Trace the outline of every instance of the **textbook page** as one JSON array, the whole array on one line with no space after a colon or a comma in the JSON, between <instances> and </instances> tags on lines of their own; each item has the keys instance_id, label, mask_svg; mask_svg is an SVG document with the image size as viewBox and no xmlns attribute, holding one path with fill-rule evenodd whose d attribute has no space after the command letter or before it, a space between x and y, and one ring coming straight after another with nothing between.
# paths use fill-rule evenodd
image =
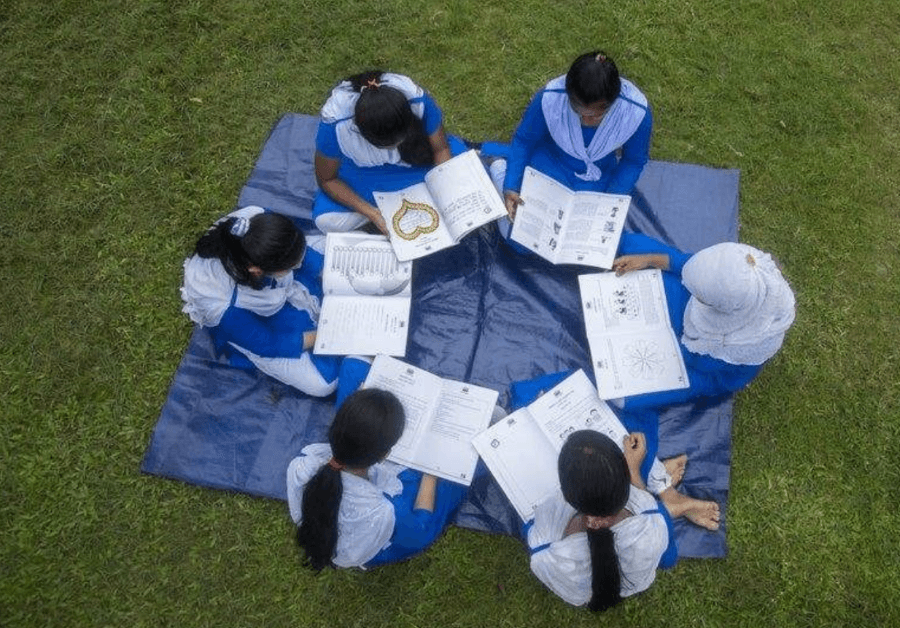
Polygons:
<instances>
[{"instance_id":1,"label":"textbook page","mask_svg":"<svg viewBox=\"0 0 900 628\"><path fill-rule=\"evenodd\" d=\"M599 395L604 400L637 394L685 388L690 385L679 345L669 321L661 271L657 269L644 269L617 277L614 272L578 276L586 330Z\"/></svg>"},{"instance_id":2,"label":"textbook page","mask_svg":"<svg viewBox=\"0 0 900 628\"><path fill-rule=\"evenodd\" d=\"M492 182L475 150L469 150L435 167L426 174L425 180L443 216L447 227L456 242L476 228L507 215L504 203Z\"/></svg>"},{"instance_id":3,"label":"textbook page","mask_svg":"<svg viewBox=\"0 0 900 628\"><path fill-rule=\"evenodd\" d=\"M393 247L399 261L407 261L421 257L453 245L455 242L440 213L437 202L429 190L427 185L423 182L395 192L373 192L376 204L385 220Z\"/></svg>"},{"instance_id":4,"label":"textbook page","mask_svg":"<svg viewBox=\"0 0 900 628\"><path fill-rule=\"evenodd\" d=\"M314 353L324 355L345 355L350 354L375 355L380 353L398 356L405 355L411 304L411 264L398 261L387 239L383 236L358 233L332 233L327 235L323 279L324 296L318 322Z\"/></svg>"},{"instance_id":5,"label":"textbook page","mask_svg":"<svg viewBox=\"0 0 900 628\"><path fill-rule=\"evenodd\" d=\"M606 403L599 398L591 382L581 369L525 407L509 415L474 438L472 443L524 522L532 518L535 507L559 489L557 465L558 454L569 435L578 430L590 429L608 435L621 449L627 431Z\"/></svg>"},{"instance_id":6,"label":"textbook page","mask_svg":"<svg viewBox=\"0 0 900 628\"><path fill-rule=\"evenodd\" d=\"M465 485L470 485L477 461L477 453L471 445L471 437L488 426L498 395L496 391L474 385L441 378L426 371L387 356L379 355L375 359L363 387L378 388L391 391L401 400L406 416L406 424L403 434L388 456L391 461Z\"/></svg>"},{"instance_id":7,"label":"textbook page","mask_svg":"<svg viewBox=\"0 0 900 628\"><path fill-rule=\"evenodd\" d=\"M523 521L527 521L533 517L535 507L557 490L559 485L557 467L558 452L540 429L537 422L530 414L526 407L508 415L492 426L474 437L472 443L507 497Z\"/></svg>"},{"instance_id":8,"label":"textbook page","mask_svg":"<svg viewBox=\"0 0 900 628\"><path fill-rule=\"evenodd\" d=\"M530 167L526 167L520 196L523 200L516 213L511 238L553 263L575 264L611 268L630 204L630 197L626 195L615 195L586 191L574 192L555 180Z\"/></svg>"}]
</instances>

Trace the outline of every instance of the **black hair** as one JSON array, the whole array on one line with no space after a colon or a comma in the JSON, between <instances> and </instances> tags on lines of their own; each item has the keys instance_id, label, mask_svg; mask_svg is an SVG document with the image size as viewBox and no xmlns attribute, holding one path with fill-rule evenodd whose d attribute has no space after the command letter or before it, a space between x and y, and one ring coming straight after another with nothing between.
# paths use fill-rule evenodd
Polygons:
<instances>
[{"instance_id":1,"label":"black hair","mask_svg":"<svg viewBox=\"0 0 900 628\"><path fill-rule=\"evenodd\" d=\"M250 266L256 266L265 274L281 272L291 269L301 261L306 249L305 236L288 217L277 213L263 212L249 218L249 226L245 234L239 237L232 233L232 228L239 219L235 217L230 217L216 224L199 239L195 248L195 254L203 258L218 258L229 275L239 284L257 288L261 287L263 279L250 273Z\"/></svg>"},{"instance_id":2,"label":"black hair","mask_svg":"<svg viewBox=\"0 0 900 628\"><path fill-rule=\"evenodd\" d=\"M621 80L616 66L612 59L600 51L592 51L578 57L572 64L566 76L565 86L567 94L583 105L591 105L598 102L603 102L610 106L618 96L621 88Z\"/></svg>"},{"instance_id":3,"label":"black hair","mask_svg":"<svg viewBox=\"0 0 900 628\"><path fill-rule=\"evenodd\" d=\"M349 468L366 468L383 459L401 436L405 425L405 415L401 403L393 393L377 389L362 389L351 394L341 405L329 430L329 440L335 460ZM305 552L307 565L316 571L331 565L338 539L338 517L343 488L340 471L329 464L324 464L305 486L302 499L302 519L297 531L297 543Z\"/></svg>"},{"instance_id":4,"label":"black hair","mask_svg":"<svg viewBox=\"0 0 900 628\"><path fill-rule=\"evenodd\" d=\"M571 434L562 447L558 460L558 470L563 496L578 512L591 516L604 517L615 515L625 507L630 489L630 474L623 452L610 438L603 434L589 430L580 430ZM620 602L621 573L614 545L614 534L608 527L597 529L587 528L592 568L592 597L587 607L593 611L604 611Z\"/></svg>"},{"instance_id":5,"label":"black hair","mask_svg":"<svg viewBox=\"0 0 900 628\"><path fill-rule=\"evenodd\" d=\"M379 83L383 72L379 70L370 70L348 78L352 88L360 94L355 106L354 120L364 139L375 146L382 148L396 146L404 162L414 166L434 166L434 155L425 130L423 120L414 114L406 96L400 90Z\"/></svg>"}]
</instances>

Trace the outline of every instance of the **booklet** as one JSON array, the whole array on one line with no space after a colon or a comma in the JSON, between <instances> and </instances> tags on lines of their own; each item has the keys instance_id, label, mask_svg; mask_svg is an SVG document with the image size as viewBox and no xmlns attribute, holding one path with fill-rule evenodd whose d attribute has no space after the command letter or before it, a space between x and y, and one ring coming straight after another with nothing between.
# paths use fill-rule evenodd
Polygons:
<instances>
[{"instance_id":1,"label":"booklet","mask_svg":"<svg viewBox=\"0 0 900 628\"><path fill-rule=\"evenodd\" d=\"M396 192L374 192L375 201L386 222L391 242L398 258L402 261L415 259L454 245L470 232L485 224L507 215L504 204L476 152L470 150L432 168L426 175L424 182Z\"/></svg>"},{"instance_id":2,"label":"booklet","mask_svg":"<svg viewBox=\"0 0 900 628\"><path fill-rule=\"evenodd\" d=\"M606 403L599 398L595 389L583 370L579 370L527 406L510 414L476 436L471 442L524 522L531 519L536 506L559 490L557 463L559 453L567 437L577 430L589 429L604 433L621 447L628 432Z\"/></svg>"},{"instance_id":3,"label":"booklet","mask_svg":"<svg viewBox=\"0 0 900 628\"><path fill-rule=\"evenodd\" d=\"M510 236L514 240L554 264L576 264L608 269L612 266L631 200L630 196L584 191L574 192L555 180L530 167L526 167L520 196L524 202L518 207Z\"/></svg>"},{"instance_id":4,"label":"booklet","mask_svg":"<svg viewBox=\"0 0 900 628\"><path fill-rule=\"evenodd\" d=\"M670 323L661 271L657 269L646 269L617 276L611 272L578 276L586 330L599 397L609 399L637 394L685 388L690 385L679 344Z\"/></svg>"},{"instance_id":5,"label":"booklet","mask_svg":"<svg viewBox=\"0 0 900 628\"><path fill-rule=\"evenodd\" d=\"M411 263L399 263L385 236L360 233L328 233L326 240L323 279L324 296L319 317L314 353L324 355L345 355L349 354L374 355L381 353L398 356L405 356L411 303Z\"/></svg>"},{"instance_id":6,"label":"booklet","mask_svg":"<svg viewBox=\"0 0 900 628\"><path fill-rule=\"evenodd\" d=\"M364 388L377 388L393 392L400 400L405 410L406 424L402 437L392 449L388 460L467 486L471 483L479 455L471 444L472 437L488 426L497 401L498 392L487 388L443 378L388 356L378 355L364 383Z\"/></svg>"}]
</instances>

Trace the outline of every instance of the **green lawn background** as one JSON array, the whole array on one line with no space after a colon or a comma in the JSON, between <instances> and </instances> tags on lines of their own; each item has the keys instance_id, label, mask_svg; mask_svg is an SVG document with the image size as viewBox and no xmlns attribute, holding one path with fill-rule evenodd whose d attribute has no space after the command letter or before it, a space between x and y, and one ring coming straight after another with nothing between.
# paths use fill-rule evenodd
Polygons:
<instances>
[{"instance_id":1,"label":"green lawn background","mask_svg":"<svg viewBox=\"0 0 900 628\"><path fill-rule=\"evenodd\" d=\"M513 2L238 0L32 2L9 0L0 4L0 607L1 626L544 626L566 625L797 626L900 624L898 446L900 410L898 308L900 4L884 2L745 1ZM508 139L531 94L583 52L599 46L649 97L655 117L652 158L741 169L741 239L778 255L797 294L798 316L782 352L736 403L729 523L730 556L722 560L688 561L659 576L653 589L600 617L564 605L529 575L526 554L515 540L454 529L421 558L371 572L331 571L316 577L299 567L284 503L201 489L139 474L139 463L192 327L180 310L181 262L202 230L231 208L271 127L285 111L316 113L335 80L361 69L377 66L409 74L434 93L450 131L473 139Z\"/></svg>"}]
</instances>

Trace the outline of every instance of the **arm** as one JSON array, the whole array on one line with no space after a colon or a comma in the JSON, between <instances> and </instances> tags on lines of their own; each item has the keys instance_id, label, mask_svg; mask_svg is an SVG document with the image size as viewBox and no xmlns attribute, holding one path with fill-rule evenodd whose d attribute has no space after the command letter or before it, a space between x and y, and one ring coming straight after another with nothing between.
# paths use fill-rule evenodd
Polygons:
<instances>
[{"instance_id":1,"label":"arm","mask_svg":"<svg viewBox=\"0 0 900 628\"><path fill-rule=\"evenodd\" d=\"M451 158L451 153L450 149L443 126L441 125L436 131L428 136L428 140L433 152L435 165L443 163Z\"/></svg>"},{"instance_id":2,"label":"arm","mask_svg":"<svg viewBox=\"0 0 900 628\"><path fill-rule=\"evenodd\" d=\"M652 127L652 114L648 107L647 112L635 133L623 144L621 157L614 171L606 191L613 194L630 194L633 190L636 183L645 165L649 159L649 149Z\"/></svg>"},{"instance_id":3,"label":"arm","mask_svg":"<svg viewBox=\"0 0 900 628\"><path fill-rule=\"evenodd\" d=\"M541 106L541 99L543 90L534 96L526 109L513 137L507 164L506 176L504 182L504 194L506 206L511 218L515 217L515 209L521 202L519 195L524 175L524 169L528 164L535 149L539 142L549 135L549 130L546 124Z\"/></svg>"},{"instance_id":4,"label":"arm","mask_svg":"<svg viewBox=\"0 0 900 628\"><path fill-rule=\"evenodd\" d=\"M634 432L627 435L623 441L623 447L625 456L629 471L631 484L640 489L646 490L641 474L640 469L647 452L646 447L646 439L643 433L638 432Z\"/></svg>"},{"instance_id":5,"label":"arm","mask_svg":"<svg viewBox=\"0 0 900 628\"><path fill-rule=\"evenodd\" d=\"M676 274L680 276L682 268L691 255L643 234L631 233L623 233L619 246L618 253L619 257L615 260L613 268L619 275L630 271L653 267Z\"/></svg>"},{"instance_id":6,"label":"arm","mask_svg":"<svg viewBox=\"0 0 900 628\"><path fill-rule=\"evenodd\" d=\"M437 478L430 474L423 474L419 487L414 506L414 510L424 510L432 513L434 509Z\"/></svg>"},{"instance_id":7,"label":"arm","mask_svg":"<svg viewBox=\"0 0 900 628\"><path fill-rule=\"evenodd\" d=\"M317 184L324 193L338 203L365 216L375 224L383 233L387 234L387 227L378 209L363 199L342 180L338 176L340 164L340 159L332 158L326 156L317 150L315 154L315 173Z\"/></svg>"}]
</instances>

